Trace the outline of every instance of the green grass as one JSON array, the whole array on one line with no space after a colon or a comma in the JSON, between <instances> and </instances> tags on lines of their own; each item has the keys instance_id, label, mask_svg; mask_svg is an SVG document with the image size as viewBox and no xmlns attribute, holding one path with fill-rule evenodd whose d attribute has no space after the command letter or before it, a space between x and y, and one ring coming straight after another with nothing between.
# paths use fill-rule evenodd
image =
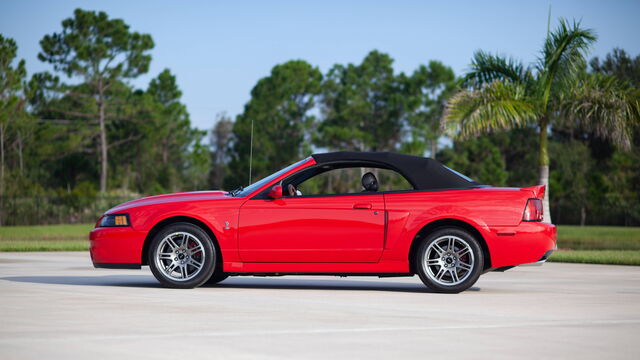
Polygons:
<instances>
[{"instance_id":1,"label":"green grass","mask_svg":"<svg viewBox=\"0 0 640 360\"><path fill-rule=\"evenodd\" d=\"M634 250L561 250L556 252L550 257L548 261L553 262L577 263L598 264L627 265L640 265L640 251Z\"/></svg>"},{"instance_id":2,"label":"green grass","mask_svg":"<svg viewBox=\"0 0 640 360\"><path fill-rule=\"evenodd\" d=\"M581 226L558 226L558 246L559 250L550 257L549 262L587 263L594 264L640 265L640 228L634 227L592 226Z\"/></svg>"},{"instance_id":3,"label":"green grass","mask_svg":"<svg viewBox=\"0 0 640 360\"><path fill-rule=\"evenodd\" d=\"M88 250L89 245L88 238L89 231L93 228L93 224L74 224L71 225L20 226L0 227L0 251L7 252L30 251L83 251Z\"/></svg>"},{"instance_id":4,"label":"green grass","mask_svg":"<svg viewBox=\"0 0 640 360\"><path fill-rule=\"evenodd\" d=\"M72 240L68 241L62 240L38 241L6 241L2 240L0 243L0 252L15 252L54 251L87 251L89 248L89 244L88 240Z\"/></svg>"},{"instance_id":5,"label":"green grass","mask_svg":"<svg viewBox=\"0 0 640 360\"><path fill-rule=\"evenodd\" d=\"M558 227L558 246L560 249L583 250L640 250L640 227L634 227L595 226L584 226L586 227L562 225Z\"/></svg>"}]
</instances>

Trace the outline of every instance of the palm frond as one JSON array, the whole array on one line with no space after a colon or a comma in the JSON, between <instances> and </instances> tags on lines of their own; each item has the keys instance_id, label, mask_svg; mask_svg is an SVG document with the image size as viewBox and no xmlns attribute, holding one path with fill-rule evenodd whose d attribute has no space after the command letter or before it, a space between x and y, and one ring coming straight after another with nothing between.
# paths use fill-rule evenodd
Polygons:
<instances>
[{"instance_id":1,"label":"palm frond","mask_svg":"<svg viewBox=\"0 0 640 360\"><path fill-rule=\"evenodd\" d=\"M572 76L577 72L585 67L586 63L585 56L591 46L596 40L596 36L594 31L590 29L582 29L580 22L575 21L570 24L566 19L560 19L560 23L558 27L547 36L542 52L542 56L539 60L537 66L538 72L541 76L540 83L541 87L541 91L545 92L548 98L552 85L558 76Z\"/></svg>"},{"instance_id":2,"label":"palm frond","mask_svg":"<svg viewBox=\"0 0 640 360\"><path fill-rule=\"evenodd\" d=\"M631 146L633 128L640 125L640 100L637 93L633 89L618 81L614 77L600 74L585 74L577 80L571 91L560 98L559 124L574 127L592 133L596 136L610 141L623 148L627 149Z\"/></svg>"},{"instance_id":3,"label":"palm frond","mask_svg":"<svg viewBox=\"0 0 640 360\"><path fill-rule=\"evenodd\" d=\"M444 132L455 137L466 138L477 135L481 133L522 127L536 121L538 113L536 103L527 96L523 85L504 81L495 81L478 89L469 91L464 90L453 96L448 105L441 125Z\"/></svg>"},{"instance_id":4,"label":"palm frond","mask_svg":"<svg viewBox=\"0 0 640 360\"><path fill-rule=\"evenodd\" d=\"M529 68L524 66L522 63L514 59L490 54L480 50L474 53L471 65L471 69L463 79L463 84L469 86L479 87L485 84L491 83L497 80L508 81L525 84L531 80L532 76Z\"/></svg>"}]
</instances>

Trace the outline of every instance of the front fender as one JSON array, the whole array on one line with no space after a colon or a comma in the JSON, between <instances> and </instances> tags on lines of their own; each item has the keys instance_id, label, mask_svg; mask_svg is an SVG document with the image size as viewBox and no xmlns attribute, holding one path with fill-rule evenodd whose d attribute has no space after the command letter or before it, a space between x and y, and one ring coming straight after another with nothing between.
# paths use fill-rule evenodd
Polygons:
<instances>
[{"instance_id":1,"label":"front fender","mask_svg":"<svg viewBox=\"0 0 640 360\"><path fill-rule=\"evenodd\" d=\"M131 215L132 222L136 228L149 233L160 224L172 222L172 219L192 219L206 227L205 231L209 231L214 237L225 261L239 261L238 246L238 209L235 207L219 207L221 208L176 209L155 209L151 211L148 209ZM149 237L146 241L151 241Z\"/></svg>"}]
</instances>

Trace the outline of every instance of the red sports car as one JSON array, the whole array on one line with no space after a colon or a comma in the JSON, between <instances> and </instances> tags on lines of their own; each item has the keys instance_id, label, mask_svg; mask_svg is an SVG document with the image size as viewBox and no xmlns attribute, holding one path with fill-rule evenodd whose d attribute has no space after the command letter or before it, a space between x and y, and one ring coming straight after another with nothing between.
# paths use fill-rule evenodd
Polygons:
<instances>
[{"instance_id":1,"label":"red sports car","mask_svg":"<svg viewBox=\"0 0 640 360\"><path fill-rule=\"evenodd\" d=\"M246 187L227 192L221 191L186 192L147 197L119 205L106 212L90 233L92 261L97 268L138 268L148 264L156 278L166 287L191 288L207 283L217 283L231 276L247 275L274 276L291 274L330 275L418 276L430 289L442 292L460 292L472 286L483 272L505 270L518 265L544 262L556 248L556 227L542 221L542 203L545 186L522 188L496 188L480 184L432 159L391 153L336 152L313 155Z\"/></svg>"}]
</instances>

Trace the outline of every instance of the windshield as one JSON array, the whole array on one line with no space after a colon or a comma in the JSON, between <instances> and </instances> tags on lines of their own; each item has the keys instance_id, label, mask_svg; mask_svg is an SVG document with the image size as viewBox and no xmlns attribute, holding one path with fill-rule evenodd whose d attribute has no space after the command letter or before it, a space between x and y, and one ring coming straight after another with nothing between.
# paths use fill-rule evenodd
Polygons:
<instances>
[{"instance_id":1,"label":"windshield","mask_svg":"<svg viewBox=\"0 0 640 360\"><path fill-rule=\"evenodd\" d=\"M246 196L285 173L302 164L309 160L306 158L288 166L288 167L282 169L248 186L235 194L235 196L242 197Z\"/></svg>"}]
</instances>

